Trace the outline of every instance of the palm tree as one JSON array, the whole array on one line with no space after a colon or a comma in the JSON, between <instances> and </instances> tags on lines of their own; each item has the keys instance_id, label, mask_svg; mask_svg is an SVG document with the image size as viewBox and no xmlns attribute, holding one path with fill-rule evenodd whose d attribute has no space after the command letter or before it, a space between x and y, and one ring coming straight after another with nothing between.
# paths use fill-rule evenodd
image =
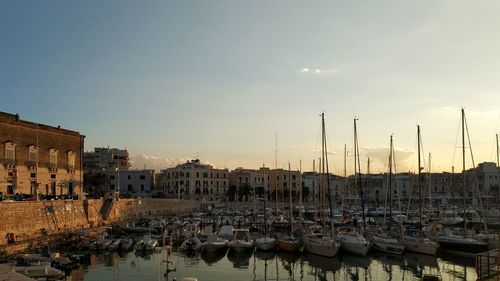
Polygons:
<instances>
[{"instance_id":1,"label":"palm tree","mask_svg":"<svg viewBox=\"0 0 500 281\"><path fill-rule=\"evenodd\" d=\"M302 188L302 194L303 200L304 202L308 202L308 198L309 198L310 191L308 186L303 185Z\"/></svg>"},{"instance_id":2,"label":"palm tree","mask_svg":"<svg viewBox=\"0 0 500 281\"><path fill-rule=\"evenodd\" d=\"M252 190L251 186L247 183L243 183L240 187L239 189L238 196L241 197L237 199L242 202L244 197L246 202L247 200L248 202L248 197L252 195Z\"/></svg>"},{"instance_id":3,"label":"palm tree","mask_svg":"<svg viewBox=\"0 0 500 281\"><path fill-rule=\"evenodd\" d=\"M229 201L234 201L236 195L237 189L236 185L232 184L231 184L227 190L226 195L228 197Z\"/></svg>"}]
</instances>

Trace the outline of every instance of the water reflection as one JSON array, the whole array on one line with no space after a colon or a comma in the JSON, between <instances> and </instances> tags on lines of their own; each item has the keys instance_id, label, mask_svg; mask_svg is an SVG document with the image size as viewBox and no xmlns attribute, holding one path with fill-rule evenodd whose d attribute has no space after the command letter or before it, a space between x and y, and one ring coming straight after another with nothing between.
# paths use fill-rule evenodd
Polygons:
<instances>
[{"instance_id":1,"label":"water reflection","mask_svg":"<svg viewBox=\"0 0 500 281\"><path fill-rule=\"evenodd\" d=\"M216 263L225 257L227 251L216 251L214 252L205 252L201 254L201 258L207 265L211 265Z\"/></svg>"},{"instance_id":2,"label":"water reflection","mask_svg":"<svg viewBox=\"0 0 500 281\"><path fill-rule=\"evenodd\" d=\"M302 254L293 254L281 251L257 251L237 252L231 251L208 254L193 253L189 254L174 252L171 257L172 263L177 269L175 274L179 281L188 276L197 277L200 281L221 280L255 281L266 280L292 280L303 281L344 280L395 280L416 281L421 279L423 273L428 271L439 272L444 280L457 281L477 279L473 265L467 260L460 259L438 258L410 253L400 256L395 256L383 254L375 254L365 257L343 254L334 258L327 258L306 253ZM89 258L90 264L82 266L70 274L73 281L92 280L121 280L125 281L140 280L163 280L161 276L165 269L161 262L164 258L161 252L153 253L135 253L122 256L117 254L93 255Z\"/></svg>"},{"instance_id":3,"label":"water reflection","mask_svg":"<svg viewBox=\"0 0 500 281\"><path fill-rule=\"evenodd\" d=\"M232 263L234 268L248 268L250 264L250 259L252 256L252 251L241 251L241 252L229 250L227 254L227 259Z\"/></svg>"},{"instance_id":4,"label":"water reflection","mask_svg":"<svg viewBox=\"0 0 500 281\"><path fill-rule=\"evenodd\" d=\"M276 255L276 252L274 251L268 251L256 250L254 253L255 257L260 260L267 261L274 259Z\"/></svg>"}]
</instances>

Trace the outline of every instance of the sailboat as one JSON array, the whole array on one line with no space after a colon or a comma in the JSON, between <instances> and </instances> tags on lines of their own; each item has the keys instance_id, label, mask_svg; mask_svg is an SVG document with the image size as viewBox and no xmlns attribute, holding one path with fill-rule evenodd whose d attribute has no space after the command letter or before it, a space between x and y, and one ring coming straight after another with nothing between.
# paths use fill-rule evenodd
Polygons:
<instances>
[{"instance_id":1,"label":"sailboat","mask_svg":"<svg viewBox=\"0 0 500 281\"><path fill-rule=\"evenodd\" d=\"M323 231L320 233L310 233L306 234L305 239L305 250L310 253L322 256L333 257L337 254L340 247L340 242L335 241L333 235L333 216L331 216L332 233L326 233L325 228L326 219L325 218L325 214L323 214ZM328 188L328 192L330 193L327 151L326 136L325 128L324 113L321 114L322 126L322 166L321 170L323 175L326 175L326 181ZM322 190L322 204L320 204L321 208L324 213L324 205L323 203L325 198L324 185L324 181L325 177L323 176L320 186ZM328 197L330 205L330 213L332 213L331 199L329 195Z\"/></svg>"},{"instance_id":2,"label":"sailboat","mask_svg":"<svg viewBox=\"0 0 500 281\"><path fill-rule=\"evenodd\" d=\"M359 233L359 229L352 229L350 232L343 233L338 236L340 238L341 242L342 249L348 252L353 254L362 256L366 256L372 245L372 243L366 239L363 235ZM357 132L356 119L354 119L354 156L355 176L357 175L356 171L358 166L357 163L356 153L359 157L359 151L357 139ZM364 203L362 203L363 213L363 223L364 231L366 232L366 221L364 213ZM346 158L346 146L344 149L344 175L346 178L346 164L345 166ZM363 193L359 192L361 197L363 197ZM365 199L361 198L362 202ZM361 180L360 182L360 189L361 187Z\"/></svg>"},{"instance_id":3,"label":"sailboat","mask_svg":"<svg viewBox=\"0 0 500 281\"><path fill-rule=\"evenodd\" d=\"M271 250L275 248L276 246L276 239L267 235L267 218L266 213L267 215L266 204L266 197L268 196L264 196L264 236L255 240L255 244L258 250L259 249L265 251ZM255 198L255 194L254 192L254 196ZM266 194L266 192L263 193Z\"/></svg>"},{"instance_id":4,"label":"sailboat","mask_svg":"<svg viewBox=\"0 0 500 281\"><path fill-rule=\"evenodd\" d=\"M465 212L466 207L465 204L466 177L465 141L465 132L466 122L464 109L462 107L461 112L462 142L462 182L464 206L463 205L464 210L463 219L464 219L463 228L463 235L445 235L438 237L438 241L440 246L442 250L455 253L461 255L469 255L487 251L489 247L488 248L488 244L482 241L467 237L467 230L466 232L467 222ZM470 145L470 138L469 140L469 147ZM468 137L468 131L467 134Z\"/></svg>"},{"instance_id":5,"label":"sailboat","mask_svg":"<svg viewBox=\"0 0 500 281\"><path fill-rule=\"evenodd\" d=\"M289 173L288 177L289 181L289 213L290 218L289 221L290 227L290 231L289 235L285 235L277 238L277 245L278 249L283 250L289 252L298 252L301 248L303 244L301 240L294 235L293 213L292 202L291 184L290 167L290 162L289 165Z\"/></svg>"},{"instance_id":6,"label":"sailboat","mask_svg":"<svg viewBox=\"0 0 500 281\"><path fill-rule=\"evenodd\" d=\"M389 202L389 221L386 232L382 232L377 234L372 237L373 247L374 249L384 253L401 255L405 249L405 245L393 237L388 233L390 230L392 215L392 202L393 204L392 195L392 165L394 160L393 155L393 137L391 134L390 139L389 164L389 178L388 182Z\"/></svg>"},{"instance_id":7,"label":"sailboat","mask_svg":"<svg viewBox=\"0 0 500 281\"><path fill-rule=\"evenodd\" d=\"M418 174L419 196L419 231L413 235L403 235L402 241L408 251L412 251L417 253L429 255L436 255L438 247L437 243L427 238L422 235L422 230L423 222L422 224L423 210L422 185L421 175L421 171L424 167L421 167L421 151L420 153L421 146L421 140L420 127L421 126L417 125L418 151Z\"/></svg>"}]
</instances>

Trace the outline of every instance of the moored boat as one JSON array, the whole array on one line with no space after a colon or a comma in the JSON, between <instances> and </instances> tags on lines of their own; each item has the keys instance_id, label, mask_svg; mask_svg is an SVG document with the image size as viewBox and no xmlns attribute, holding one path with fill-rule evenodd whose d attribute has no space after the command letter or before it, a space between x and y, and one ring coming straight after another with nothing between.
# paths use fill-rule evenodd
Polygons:
<instances>
[{"instance_id":1,"label":"moored boat","mask_svg":"<svg viewBox=\"0 0 500 281\"><path fill-rule=\"evenodd\" d=\"M375 235L372 239L373 247L375 250L386 253L391 254L401 255L403 252L405 248L405 246L397 240L397 239L385 236L379 235Z\"/></svg>"},{"instance_id":2,"label":"moored boat","mask_svg":"<svg viewBox=\"0 0 500 281\"><path fill-rule=\"evenodd\" d=\"M306 236L305 241L305 251L314 254L322 256L330 257L334 257L338 252L340 248L340 243L337 243L330 235L324 234L318 233L320 234L311 234Z\"/></svg>"},{"instance_id":3,"label":"moored boat","mask_svg":"<svg viewBox=\"0 0 500 281\"><path fill-rule=\"evenodd\" d=\"M370 241L369 241L364 237L361 234L357 233L350 232L350 233L341 234L338 236L341 242L341 246L344 251L345 249L345 251L353 254L362 256L366 256L372 245Z\"/></svg>"}]
</instances>

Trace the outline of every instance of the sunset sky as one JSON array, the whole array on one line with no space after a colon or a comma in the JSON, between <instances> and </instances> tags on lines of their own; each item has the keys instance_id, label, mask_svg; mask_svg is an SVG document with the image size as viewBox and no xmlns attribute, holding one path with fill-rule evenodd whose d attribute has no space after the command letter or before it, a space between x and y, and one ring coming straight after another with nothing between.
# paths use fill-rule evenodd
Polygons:
<instances>
[{"instance_id":1,"label":"sunset sky","mask_svg":"<svg viewBox=\"0 0 500 281\"><path fill-rule=\"evenodd\" d=\"M461 166L460 139L458 135L461 107L465 107L475 162L496 161L495 134L500 128L500 1L294 1L290 0L258 1L22 1L0 1L0 111L20 114L21 119L72 129L86 135L86 150L102 146L127 148L139 169L144 166L158 168L196 157L220 167L234 168L239 167L256 168L263 165L274 167L277 135L278 166L298 169L301 159L303 171L312 169L312 161L320 156L320 113L325 112L332 171L343 174L343 144L353 151L353 117L358 116L359 140L365 172L367 156L371 156L371 172L386 171L389 137L393 133L396 149L397 171L416 171L416 125L420 123L425 154L432 153L433 171L451 170L452 165ZM348 172L352 171L352 157L348 157Z\"/></svg>"}]
</instances>

